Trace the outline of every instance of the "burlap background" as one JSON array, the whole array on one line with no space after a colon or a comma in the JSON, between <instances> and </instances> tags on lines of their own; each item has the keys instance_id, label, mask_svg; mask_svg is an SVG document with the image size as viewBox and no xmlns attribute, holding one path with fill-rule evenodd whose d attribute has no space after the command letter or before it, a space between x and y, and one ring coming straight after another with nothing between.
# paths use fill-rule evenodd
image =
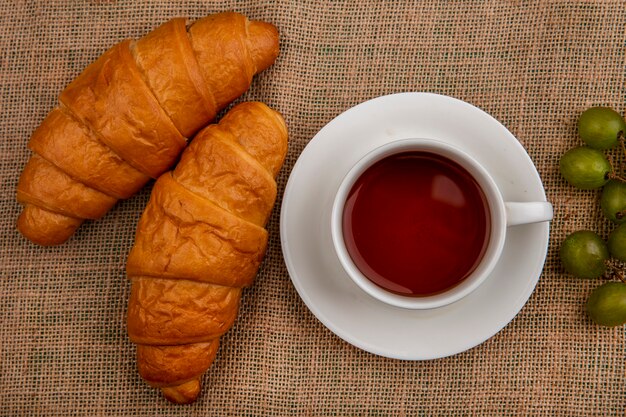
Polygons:
<instances>
[{"instance_id":1,"label":"burlap background","mask_svg":"<svg viewBox=\"0 0 626 417\"><path fill-rule=\"evenodd\" d=\"M306 1L137 1L19 0L0 3L0 232L0 415L96 416L101 415L553 415L599 416L624 415L626 404L625 330L595 327L584 315L583 302L598 281L579 282L561 271L556 253L565 234L579 228L595 228L606 236L610 228L596 207L597 192L577 192L558 177L558 155L578 142L574 123L580 111L591 104L607 104L623 112L626 98L626 4L622 1ZM125 316L129 286L124 273L125 258L134 238L134 229L150 190L119 204L103 221L85 224L67 245L47 249L32 245L16 233L14 225L19 208L13 197L18 176L29 154L25 146L30 134L54 104L58 92L105 49L125 37L138 37L174 15L196 17L230 8L276 24L281 31L282 53L276 65L257 78L245 98L263 100L283 113L290 127L290 151L279 181L280 198L292 166L312 136L338 113L362 101L384 94L403 91L428 91L451 95L478 105L503 122L520 140L536 163L556 212L545 271L529 303L503 331L479 347L454 357L426 362L405 362L376 357L346 344L321 325L298 298L286 271L279 243L278 205L270 221L271 244L255 286L246 292L237 325L224 337L217 361L205 377L203 392L197 404L174 407L141 381L136 372L134 348L126 338Z\"/></svg>"}]
</instances>

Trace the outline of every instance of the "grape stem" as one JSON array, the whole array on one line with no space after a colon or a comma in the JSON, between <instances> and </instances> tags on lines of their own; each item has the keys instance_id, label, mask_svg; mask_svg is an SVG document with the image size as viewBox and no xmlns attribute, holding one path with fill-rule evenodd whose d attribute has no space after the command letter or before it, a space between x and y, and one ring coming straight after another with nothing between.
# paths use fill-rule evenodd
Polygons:
<instances>
[{"instance_id":1,"label":"grape stem","mask_svg":"<svg viewBox=\"0 0 626 417\"><path fill-rule=\"evenodd\" d=\"M618 180L626 183L626 178L625 178L618 174L616 172L612 157L610 155L606 155L608 161L611 168L611 172L608 173L607 176L608 179Z\"/></svg>"},{"instance_id":2,"label":"grape stem","mask_svg":"<svg viewBox=\"0 0 626 417\"><path fill-rule=\"evenodd\" d=\"M626 283L626 277L624 273L624 266L625 266L624 262L619 261L615 259L607 259L605 262L607 269L604 275L605 279L611 280L615 278L619 279L621 282Z\"/></svg>"}]
</instances>

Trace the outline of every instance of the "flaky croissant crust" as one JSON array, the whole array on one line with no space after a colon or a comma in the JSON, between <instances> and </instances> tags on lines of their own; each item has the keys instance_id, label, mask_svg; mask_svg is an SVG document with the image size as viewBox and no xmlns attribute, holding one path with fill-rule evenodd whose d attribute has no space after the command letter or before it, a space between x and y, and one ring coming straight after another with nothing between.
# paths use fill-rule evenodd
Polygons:
<instances>
[{"instance_id":1,"label":"flaky croissant crust","mask_svg":"<svg viewBox=\"0 0 626 417\"><path fill-rule=\"evenodd\" d=\"M156 182L148 204L138 224L135 242L127 261L127 273L132 282L127 328L131 340L138 345L137 354L139 373L148 383L159 388L169 400L179 403L194 401L200 392L200 378L215 359L220 337L231 327L237 316L242 288L251 285L265 253L268 236L264 228L276 199L276 176L284 160L287 149L287 129L282 116L262 103L249 102L233 107L221 121L202 130L183 153L176 169L162 175Z\"/></svg>"},{"instance_id":2,"label":"flaky croissant crust","mask_svg":"<svg viewBox=\"0 0 626 417\"><path fill-rule=\"evenodd\" d=\"M34 153L22 173L17 188L17 200L25 206L17 222L18 230L31 241L43 245L55 245L65 242L85 219L96 219L103 216L118 200L131 197L151 178L156 178L171 167L187 144L187 139L212 120L218 112L250 86L253 75L263 70L273 63L278 54L278 35L275 27L268 23L249 20L239 13L227 12L209 16L195 22L188 29L185 19L177 18L170 20L137 41L124 40L107 51L87 68L60 93L58 106L53 109L31 136L29 147Z\"/></svg>"}]
</instances>

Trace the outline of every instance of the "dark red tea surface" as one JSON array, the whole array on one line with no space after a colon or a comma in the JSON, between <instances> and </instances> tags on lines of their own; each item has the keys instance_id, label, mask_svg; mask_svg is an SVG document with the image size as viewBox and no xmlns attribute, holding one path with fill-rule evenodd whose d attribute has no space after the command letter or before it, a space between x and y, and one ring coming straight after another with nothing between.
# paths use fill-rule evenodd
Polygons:
<instances>
[{"instance_id":1,"label":"dark red tea surface","mask_svg":"<svg viewBox=\"0 0 626 417\"><path fill-rule=\"evenodd\" d=\"M366 170L356 182L349 194L343 213L343 230L346 246L355 264L367 278L381 287L393 292L410 296L425 296L442 292L454 286L471 274L480 261L487 246L490 227L488 206L484 194L472 176L460 165L442 156L425 152L407 152L388 157L376 163Z\"/></svg>"}]
</instances>

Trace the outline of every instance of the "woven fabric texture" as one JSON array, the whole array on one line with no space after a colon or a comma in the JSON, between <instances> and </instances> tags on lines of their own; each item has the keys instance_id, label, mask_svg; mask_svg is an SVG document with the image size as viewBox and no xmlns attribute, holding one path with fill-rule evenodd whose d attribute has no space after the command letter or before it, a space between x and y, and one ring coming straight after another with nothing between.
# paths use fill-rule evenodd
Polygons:
<instances>
[{"instance_id":1,"label":"woven fabric texture","mask_svg":"<svg viewBox=\"0 0 626 417\"><path fill-rule=\"evenodd\" d=\"M569 232L587 227L607 236L611 228L599 210L596 191L576 191L560 178L557 159L567 149L580 143L576 133L576 117L589 105L608 105L623 113L626 106L626 8L623 1L496 1L373 1L254 0L244 1L136 1L19 0L0 2L0 359L0 416L61 416L340 415L623 416L626 408L625 329L596 327L584 314L585 299L600 280L578 281L564 272L558 259L558 245ZM326 329L309 311L293 288L281 253L279 234L279 202L268 224L269 249L254 286L246 290L236 325L223 337L217 360L203 378L203 390L196 404L175 407L142 381L136 372L135 347L128 341L125 321L130 285L125 275L126 256L133 243L136 225L149 196L151 183L135 197L118 203L104 219L84 224L68 243L54 248L37 247L21 237L14 227L20 208L14 197L19 175L30 154L25 146L31 133L55 104L57 95L80 71L109 47L123 39L139 37L172 17L187 16L191 19L229 9L277 25L281 39L281 54L275 65L258 76L241 100L262 100L283 114L290 128L290 148L278 181L280 202L287 179L300 153L318 130L344 110L373 97L401 91L426 91L453 96L478 106L497 118L518 138L537 167L555 211L545 269L529 302L509 325L482 345L452 357L418 363L378 357L351 346Z\"/></svg>"}]
</instances>

